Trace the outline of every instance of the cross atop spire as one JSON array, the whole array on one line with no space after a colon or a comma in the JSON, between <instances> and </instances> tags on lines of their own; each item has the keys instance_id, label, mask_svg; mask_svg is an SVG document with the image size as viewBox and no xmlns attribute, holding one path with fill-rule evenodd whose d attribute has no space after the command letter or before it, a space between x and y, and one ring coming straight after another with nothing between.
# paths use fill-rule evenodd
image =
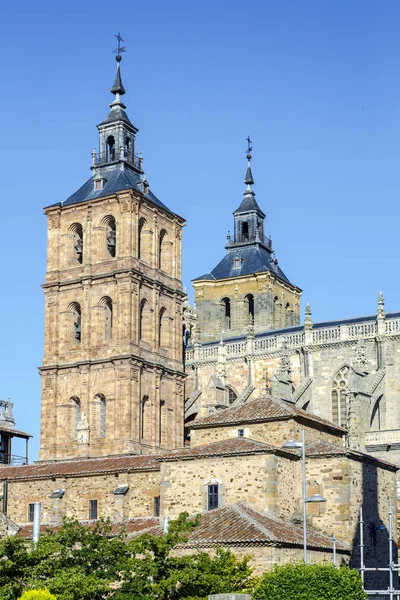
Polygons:
<instances>
[{"instance_id":1,"label":"cross atop spire","mask_svg":"<svg viewBox=\"0 0 400 600\"><path fill-rule=\"evenodd\" d=\"M252 156L251 153L253 149L252 144L252 142L250 137L249 134L246 140L248 144L247 151L246 155L248 163L245 180L244 182L247 186L247 190L245 191L252 191L250 186L254 184L254 182L251 169L251 160Z\"/></svg>"},{"instance_id":2,"label":"cross atop spire","mask_svg":"<svg viewBox=\"0 0 400 600\"><path fill-rule=\"evenodd\" d=\"M120 63L122 59L121 53L126 51L125 47L120 46L123 40L120 35L120 31L115 37L117 38L118 42L117 48L112 52L116 54L117 68L115 79L111 92L116 96L115 101L111 104L114 105L118 104L124 107L120 99L121 95L125 94L125 90L121 80L120 67Z\"/></svg>"}]
</instances>

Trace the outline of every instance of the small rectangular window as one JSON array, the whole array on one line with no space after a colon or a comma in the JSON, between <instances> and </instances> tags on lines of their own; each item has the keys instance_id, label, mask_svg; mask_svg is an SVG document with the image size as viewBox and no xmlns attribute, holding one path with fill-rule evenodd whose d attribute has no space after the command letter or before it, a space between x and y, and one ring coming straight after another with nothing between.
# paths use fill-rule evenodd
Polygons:
<instances>
[{"instance_id":1,"label":"small rectangular window","mask_svg":"<svg viewBox=\"0 0 400 600\"><path fill-rule=\"evenodd\" d=\"M28 522L33 522L34 520L34 503L30 503L28 506Z\"/></svg>"},{"instance_id":2,"label":"small rectangular window","mask_svg":"<svg viewBox=\"0 0 400 600\"><path fill-rule=\"evenodd\" d=\"M158 497L154 497L154 515L155 517L159 517L160 515L160 496L156 496Z\"/></svg>"},{"instance_id":3,"label":"small rectangular window","mask_svg":"<svg viewBox=\"0 0 400 600\"><path fill-rule=\"evenodd\" d=\"M98 190L102 189L102 180L95 180L94 183L94 189L96 190Z\"/></svg>"},{"instance_id":4,"label":"small rectangular window","mask_svg":"<svg viewBox=\"0 0 400 600\"><path fill-rule=\"evenodd\" d=\"M209 485L208 486L208 510L212 510L213 509L218 508L218 484L211 484Z\"/></svg>"},{"instance_id":5,"label":"small rectangular window","mask_svg":"<svg viewBox=\"0 0 400 600\"><path fill-rule=\"evenodd\" d=\"M244 438L244 429L238 429L238 437L242 438L243 436Z\"/></svg>"},{"instance_id":6,"label":"small rectangular window","mask_svg":"<svg viewBox=\"0 0 400 600\"><path fill-rule=\"evenodd\" d=\"M98 501L96 500L90 500L89 503L89 520L96 520L98 517Z\"/></svg>"}]
</instances>

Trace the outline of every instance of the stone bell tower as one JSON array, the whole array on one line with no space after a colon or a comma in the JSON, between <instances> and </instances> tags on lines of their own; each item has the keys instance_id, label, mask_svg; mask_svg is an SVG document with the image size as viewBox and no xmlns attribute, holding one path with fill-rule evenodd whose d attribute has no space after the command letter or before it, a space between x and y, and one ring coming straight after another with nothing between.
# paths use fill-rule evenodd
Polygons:
<instances>
[{"instance_id":1,"label":"stone bell tower","mask_svg":"<svg viewBox=\"0 0 400 600\"><path fill-rule=\"evenodd\" d=\"M298 325L300 320L299 314L301 290L289 281L281 269L272 247L272 239L264 234L265 215L258 204L252 187L254 183L251 166L251 141L248 137L247 162L247 170L244 182L246 186L240 206L234 212L234 237L228 232L226 248L227 254L212 271L193 280L200 342L209 342L224 338L245 335L249 325L254 326L255 333Z\"/></svg>"},{"instance_id":2,"label":"stone bell tower","mask_svg":"<svg viewBox=\"0 0 400 600\"><path fill-rule=\"evenodd\" d=\"M185 221L165 206L152 192L143 170L142 159L136 154L135 141L138 130L128 118L121 97L125 94L120 71L122 49L118 45L116 78L111 91L115 98L106 119L99 125L99 152L92 152L92 177L68 199L44 209L48 219L48 243L46 279L43 287L45 295L45 339L43 364L41 368L42 386L40 460L58 460L77 457L94 457L132 453L152 453L161 448L170 449L183 445L182 303L185 297L181 282L181 231Z\"/></svg>"}]
</instances>

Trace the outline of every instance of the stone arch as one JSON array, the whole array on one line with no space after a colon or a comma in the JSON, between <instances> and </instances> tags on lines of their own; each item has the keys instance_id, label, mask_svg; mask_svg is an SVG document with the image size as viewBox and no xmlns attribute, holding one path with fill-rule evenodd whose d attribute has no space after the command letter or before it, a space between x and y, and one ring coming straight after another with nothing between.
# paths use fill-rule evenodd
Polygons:
<instances>
[{"instance_id":1,"label":"stone arch","mask_svg":"<svg viewBox=\"0 0 400 600\"><path fill-rule=\"evenodd\" d=\"M80 421L81 417L81 402L79 396L71 396L69 399L68 423L69 427L68 427L71 440L72 439L76 439L77 435L77 427Z\"/></svg>"},{"instance_id":2,"label":"stone arch","mask_svg":"<svg viewBox=\"0 0 400 600\"><path fill-rule=\"evenodd\" d=\"M170 245L168 239L168 235L166 230L162 229L159 234L158 247L158 268L165 272L170 273L171 269L171 258Z\"/></svg>"},{"instance_id":3,"label":"stone arch","mask_svg":"<svg viewBox=\"0 0 400 600\"><path fill-rule=\"evenodd\" d=\"M222 327L223 330L227 330L231 329L231 302L229 297L225 297L221 299L222 315L223 320Z\"/></svg>"},{"instance_id":4,"label":"stone arch","mask_svg":"<svg viewBox=\"0 0 400 600\"><path fill-rule=\"evenodd\" d=\"M107 339L112 339L113 331L113 304L112 300L109 296L105 296L100 299L99 304L104 310L104 317L103 315L104 323L104 337L107 341Z\"/></svg>"},{"instance_id":5,"label":"stone arch","mask_svg":"<svg viewBox=\"0 0 400 600\"><path fill-rule=\"evenodd\" d=\"M159 346L166 349L170 348L171 343L170 334L170 326L169 319L166 308L162 307L159 314Z\"/></svg>"},{"instance_id":6,"label":"stone arch","mask_svg":"<svg viewBox=\"0 0 400 600\"><path fill-rule=\"evenodd\" d=\"M73 236L73 252L74 258L78 264L82 264L83 260L83 229L80 223L77 222L72 224L69 228L68 233Z\"/></svg>"},{"instance_id":7,"label":"stone arch","mask_svg":"<svg viewBox=\"0 0 400 600\"><path fill-rule=\"evenodd\" d=\"M151 329L151 313L149 301L143 297L140 303L139 318L139 340L150 343L152 330Z\"/></svg>"},{"instance_id":8,"label":"stone arch","mask_svg":"<svg viewBox=\"0 0 400 600\"><path fill-rule=\"evenodd\" d=\"M348 401L347 397L348 391L348 380L350 369L349 364L344 364L337 370L336 374L333 378L331 385L331 396L332 418L332 422L341 426L347 427L348 405Z\"/></svg>"},{"instance_id":9,"label":"stone arch","mask_svg":"<svg viewBox=\"0 0 400 600\"><path fill-rule=\"evenodd\" d=\"M139 218L138 235L138 258L149 265L151 261L151 239L150 232L147 221L144 217Z\"/></svg>"},{"instance_id":10,"label":"stone arch","mask_svg":"<svg viewBox=\"0 0 400 600\"><path fill-rule=\"evenodd\" d=\"M116 157L115 139L113 135L109 135L106 140L106 161L109 162L114 161Z\"/></svg>"},{"instance_id":11,"label":"stone arch","mask_svg":"<svg viewBox=\"0 0 400 600\"><path fill-rule=\"evenodd\" d=\"M107 404L105 395L101 393L97 393L94 397L95 419L95 424L97 431L99 437L106 437L107 417Z\"/></svg>"},{"instance_id":12,"label":"stone arch","mask_svg":"<svg viewBox=\"0 0 400 600\"><path fill-rule=\"evenodd\" d=\"M102 227L105 228L106 234L105 238L108 255L114 258L116 255L117 244L116 223L115 219L113 215L107 215L102 219L101 224Z\"/></svg>"},{"instance_id":13,"label":"stone arch","mask_svg":"<svg viewBox=\"0 0 400 600\"><path fill-rule=\"evenodd\" d=\"M81 320L82 322L81 308L80 304L75 301L69 304L68 309L72 316L72 329L69 335L69 339L73 340L73 342L77 344L81 343L82 336L81 333Z\"/></svg>"},{"instance_id":14,"label":"stone arch","mask_svg":"<svg viewBox=\"0 0 400 600\"><path fill-rule=\"evenodd\" d=\"M255 302L254 295L250 293L245 296L244 302L245 301L246 312L246 316L247 320L250 316L254 323L255 311Z\"/></svg>"}]
</instances>

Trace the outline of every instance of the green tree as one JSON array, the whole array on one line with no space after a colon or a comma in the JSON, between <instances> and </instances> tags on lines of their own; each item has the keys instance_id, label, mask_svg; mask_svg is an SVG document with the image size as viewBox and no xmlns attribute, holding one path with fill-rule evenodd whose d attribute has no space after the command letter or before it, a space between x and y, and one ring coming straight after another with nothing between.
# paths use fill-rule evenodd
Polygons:
<instances>
[{"instance_id":1,"label":"green tree","mask_svg":"<svg viewBox=\"0 0 400 600\"><path fill-rule=\"evenodd\" d=\"M333 565L323 564L306 565L300 564L289 564L282 566L276 566L274 570L265 573L253 594L253 600L281 600L288 597L292 600L366 600L367 597L363 589L361 578L358 572L345 566L337 570Z\"/></svg>"},{"instance_id":2,"label":"green tree","mask_svg":"<svg viewBox=\"0 0 400 600\"><path fill-rule=\"evenodd\" d=\"M197 519L188 520L188 514L183 514L175 521L171 521L168 534L161 536L144 535L129 541L123 532L116 536L111 535L111 526L109 522L98 521L94 526L85 526L74 520L65 520L60 530L48 532L40 536L36 548L31 542L12 536L0 541L0 600L17 600L24 591L47 589L60 600L102 600L106 597L115 599L136 598L141 600L205 598L210 593L242 591L254 585L248 557L239 561L230 551L216 550L214 556L199 552L186 556L175 556L174 551L177 544L184 542L197 523Z\"/></svg>"}]
</instances>

